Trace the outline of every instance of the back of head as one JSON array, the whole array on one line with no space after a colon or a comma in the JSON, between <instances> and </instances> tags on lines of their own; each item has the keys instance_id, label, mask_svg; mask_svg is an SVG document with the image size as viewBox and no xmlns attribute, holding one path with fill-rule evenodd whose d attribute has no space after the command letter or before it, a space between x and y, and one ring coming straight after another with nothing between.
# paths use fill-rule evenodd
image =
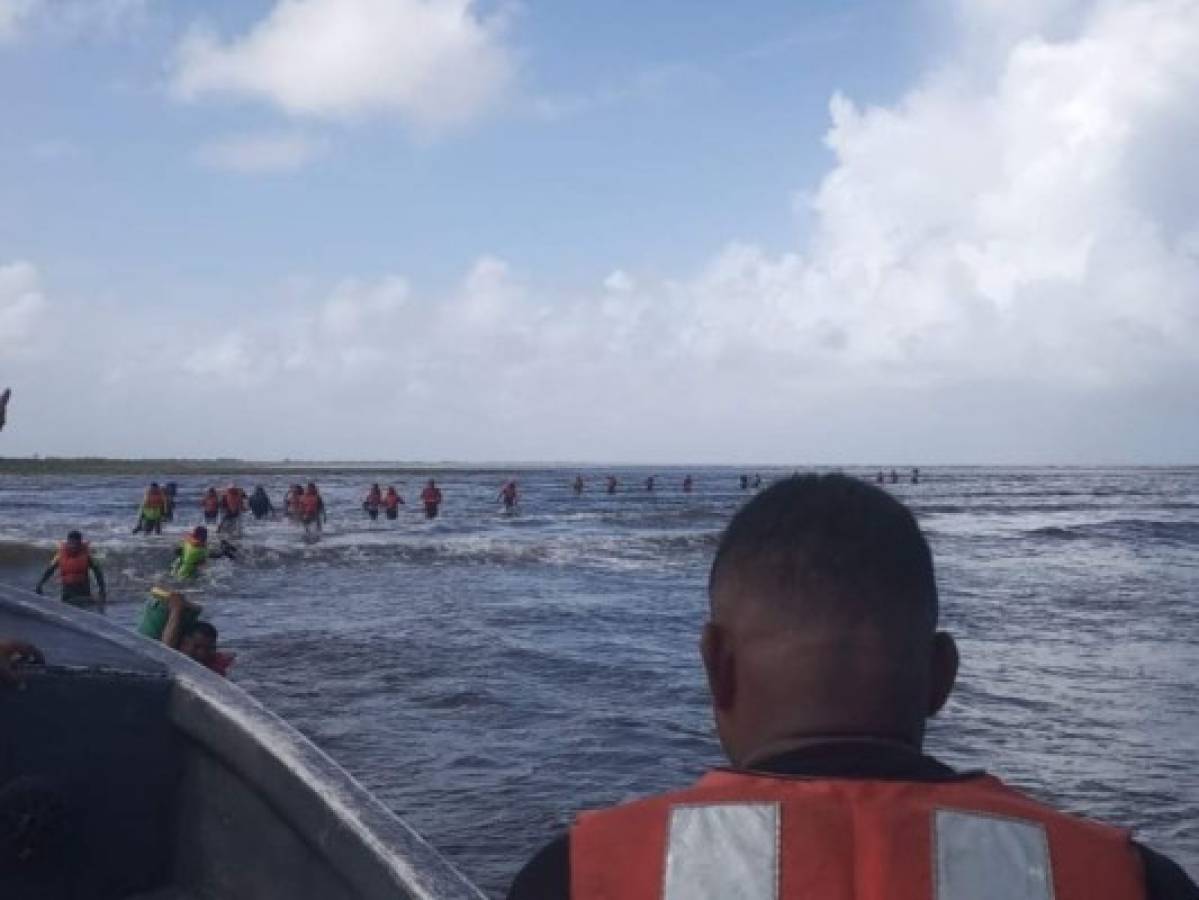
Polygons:
<instances>
[{"instance_id":1,"label":"back of head","mask_svg":"<svg viewBox=\"0 0 1199 900\"><path fill-rule=\"evenodd\" d=\"M931 551L911 512L888 493L857 479L838 474L789 477L756 496L738 512L723 533L710 574L709 589L715 603L724 585L752 587L755 598L768 606L777 617L803 621L832 620L919 628L931 634L938 619L938 601Z\"/></svg>"},{"instance_id":2,"label":"back of head","mask_svg":"<svg viewBox=\"0 0 1199 900\"><path fill-rule=\"evenodd\" d=\"M911 512L886 492L842 474L789 477L757 495L735 515L720 540L709 581L712 620L705 632L704 654L721 736L734 761L743 761L757 747L783 741L845 735L884 737L919 744L925 718L944 703L956 669L956 653L937 638L938 600L930 549Z\"/></svg>"}]
</instances>

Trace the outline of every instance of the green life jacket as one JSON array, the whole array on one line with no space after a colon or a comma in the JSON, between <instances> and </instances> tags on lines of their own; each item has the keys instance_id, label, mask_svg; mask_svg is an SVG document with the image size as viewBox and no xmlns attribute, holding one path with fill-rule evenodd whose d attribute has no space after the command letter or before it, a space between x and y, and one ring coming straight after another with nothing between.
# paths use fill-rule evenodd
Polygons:
<instances>
[{"instance_id":1,"label":"green life jacket","mask_svg":"<svg viewBox=\"0 0 1199 900\"><path fill-rule=\"evenodd\" d=\"M200 567L208 560L208 550L206 546L194 542L189 537L181 544L181 553L174 563L171 570L172 574L179 578L191 578L196 576Z\"/></svg>"}]
</instances>

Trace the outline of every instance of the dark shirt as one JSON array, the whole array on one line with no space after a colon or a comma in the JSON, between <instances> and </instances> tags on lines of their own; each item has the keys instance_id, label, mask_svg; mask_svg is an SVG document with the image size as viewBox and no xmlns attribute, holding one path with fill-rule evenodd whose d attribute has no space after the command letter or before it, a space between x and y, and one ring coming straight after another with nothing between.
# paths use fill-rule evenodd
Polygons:
<instances>
[{"instance_id":1,"label":"dark shirt","mask_svg":"<svg viewBox=\"0 0 1199 900\"><path fill-rule=\"evenodd\" d=\"M839 742L804 748L781 755L753 768L755 772L789 776L898 780L928 783L956 780L978 776L978 772L958 773L931 757L893 745L851 742ZM531 859L516 877L507 896L508 900L570 900L570 846L568 832L558 836ZM1199 889L1175 862L1138 844L1145 866L1147 900L1199 900Z\"/></svg>"}]
</instances>

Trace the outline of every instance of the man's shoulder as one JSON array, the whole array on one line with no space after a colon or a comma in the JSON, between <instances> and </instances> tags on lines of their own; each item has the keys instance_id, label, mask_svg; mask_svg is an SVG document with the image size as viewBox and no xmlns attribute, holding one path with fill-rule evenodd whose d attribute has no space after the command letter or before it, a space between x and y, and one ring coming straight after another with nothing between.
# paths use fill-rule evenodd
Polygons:
<instances>
[{"instance_id":1,"label":"man's shoulder","mask_svg":"<svg viewBox=\"0 0 1199 900\"><path fill-rule=\"evenodd\" d=\"M1134 843L1142 858L1145 872L1146 894L1148 900L1199 900L1199 887L1176 862L1139 843Z\"/></svg>"},{"instance_id":2,"label":"man's shoulder","mask_svg":"<svg viewBox=\"0 0 1199 900\"><path fill-rule=\"evenodd\" d=\"M542 848L520 871L514 879L506 900L570 900L570 838L568 832L564 832Z\"/></svg>"}]
</instances>

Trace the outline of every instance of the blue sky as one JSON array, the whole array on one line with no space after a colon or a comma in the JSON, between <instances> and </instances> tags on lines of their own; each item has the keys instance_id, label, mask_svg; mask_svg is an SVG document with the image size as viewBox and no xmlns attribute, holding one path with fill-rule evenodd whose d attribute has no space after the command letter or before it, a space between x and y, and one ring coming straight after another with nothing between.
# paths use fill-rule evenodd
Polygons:
<instances>
[{"instance_id":1,"label":"blue sky","mask_svg":"<svg viewBox=\"0 0 1199 900\"><path fill-rule=\"evenodd\" d=\"M504 4L449 0L307 0L205 3L152 0L0 0L0 327L0 375L30 407L64 409L69 425L39 417L5 433L0 452L411 457L472 459L1101 461L1195 460L1199 426L1175 422L1175 400L1197 386L1188 340L1197 334L1194 286L1199 220L1155 175L1196 127L1197 67L1188 54L1199 20L1192 0L903 2ZM143 446L149 409L182 402L202 419L224 416L232 400L239 422L273 435L263 445L185 422ZM315 403L320 428L294 447L286 423ZM944 417L961 396L989 397L987 416ZM1140 93L1124 88L1125 67L1147 83ZM1144 134L1164 151L1137 158Z\"/></svg>"},{"instance_id":2,"label":"blue sky","mask_svg":"<svg viewBox=\"0 0 1199 900\"><path fill-rule=\"evenodd\" d=\"M512 13L506 32L519 59L519 86L502 108L445 135L414 135L409 123L387 119L298 125L328 150L301 173L245 178L195 164L196 147L222 134L298 127L290 117L254 100L174 102L167 96L170 55L182 32L194 21L209 22L226 35L244 32L271 9L268 2L149 4L115 33L68 37L32 22L30 37L0 54L0 102L20 126L4 139L0 240L10 254L67 264L87 281L117 265L165 291L176 279L210 275L218 267L234 299L244 286L278 277L281 259L314 276L399 267L423 284L445 285L481 252L491 252L553 280L599 279L616 264L665 271L696 265L734 234L780 249L791 247L802 224L788 195L817 181L830 160L822 141L829 97L838 89L870 103L891 101L919 66L920 15L898 3L761 3L752 17L721 3L530 4ZM562 106L560 113L538 113L538 103Z\"/></svg>"}]
</instances>

